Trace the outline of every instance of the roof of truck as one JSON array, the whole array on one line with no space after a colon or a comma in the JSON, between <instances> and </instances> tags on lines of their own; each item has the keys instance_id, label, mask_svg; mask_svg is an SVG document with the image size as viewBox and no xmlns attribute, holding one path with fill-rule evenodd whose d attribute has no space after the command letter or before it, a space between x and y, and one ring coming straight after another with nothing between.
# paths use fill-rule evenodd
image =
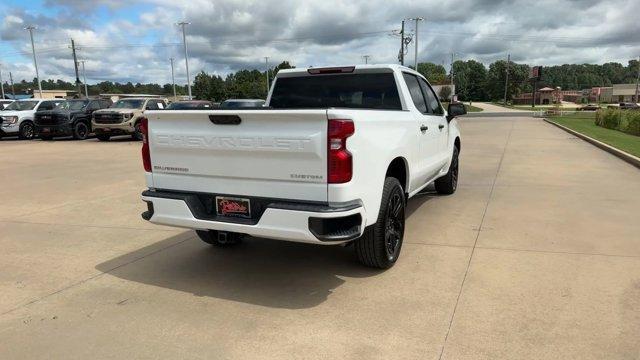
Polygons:
<instances>
[{"instance_id":1,"label":"roof of truck","mask_svg":"<svg viewBox=\"0 0 640 360\"><path fill-rule=\"evenodd\" d=\"M285 74L290 73L297 73L308 72L308 70L313 69L317 70L324 69L352 68L354 68L354 71L372 69L370 70L381 69L395 69L408 70L413 71L413 69L402 65L396 64L352 64L350 65L322 66L316 66L306 67L287 69L282 69L278 71L278 74L283 73Z\"/></svg>"},{"instance_id":2,"label":"roof of truck","mask_svg":"<svg viewBox=\"0 0 640 360\"><path fill-rule=\"evenodd\" d=\"M351 65L329 66L301 68L283 69L278 71L277 77L306 76L329 74L346 74L351 73L376 72L376 70L387 70L383 72L404 71L419 74L414 70L405 66L397 64L361 64L359 65ZM316 74L310 73L317 70Z\"/></svg>"}]
</instances>

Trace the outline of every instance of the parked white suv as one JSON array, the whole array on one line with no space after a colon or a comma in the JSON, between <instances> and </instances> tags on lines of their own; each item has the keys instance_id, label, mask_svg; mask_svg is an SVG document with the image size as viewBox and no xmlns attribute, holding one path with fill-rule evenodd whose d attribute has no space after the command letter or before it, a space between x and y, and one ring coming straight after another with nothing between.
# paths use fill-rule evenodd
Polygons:
<instances>
[{"instance_id":1,"label":"parked white suv","mask_svg":"<svg viewBox=\"0 0 640 360\"><path fill-rule=\"evenodd\" d=\"M0 128L0 137L13 136L17 135L22 139L33 139L35 136L34 118L36 111L51 110L65 100L63 99L42 100L40 99L27 99L15 101L8 105L0 114L2 121Z\"/></svg>"},{"instance_id":2,"label":"parked white suv","mask_svg":"<svg viewBox=\"0 0 640 360\"><path fill-rule=\"evenodd\" d=\"M385 268L392 266L399 256L404 234L406 201L434 181L438 193L451 194L456 191L458 176L458 156L461 146L459 130L454 116L466 113L463 104L452 104L446 112L426 79L411 69L396 65L363 65L359 66L280 70L274 82L264 110L161 111L148 112L142 127L144 137L142 151L148 189L142 196L148 207L142 217L154 223L195 229L202 240L213 245L224 246L237 242L242 233L259 237L318 244L354 243L359 260L367 266Z\"/></svg>"}]
</instances>

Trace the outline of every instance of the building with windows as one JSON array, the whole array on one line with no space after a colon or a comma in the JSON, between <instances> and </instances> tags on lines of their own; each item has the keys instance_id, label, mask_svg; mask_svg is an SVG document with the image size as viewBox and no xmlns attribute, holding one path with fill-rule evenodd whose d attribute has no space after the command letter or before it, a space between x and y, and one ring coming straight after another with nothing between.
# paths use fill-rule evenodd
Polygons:
<instances>
[{"instance_id":1,"label":"building with windows","mask_svg":"<svg viewBox=\"0 0 640 360\"><path fill-rule=\"evenodd\" d=\"M612 102L640 102L640 100L636 98L636 84L614 84L612 88Z\"/></svg>"}]
</instances>

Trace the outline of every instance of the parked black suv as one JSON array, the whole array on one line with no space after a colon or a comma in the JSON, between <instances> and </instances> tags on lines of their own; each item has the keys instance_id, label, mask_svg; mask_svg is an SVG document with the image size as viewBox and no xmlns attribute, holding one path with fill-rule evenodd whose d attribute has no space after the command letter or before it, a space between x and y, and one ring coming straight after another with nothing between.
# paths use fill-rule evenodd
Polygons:
<instances>
[{"instance_id":1,"label":"parked black suv","mask_svg":"<svg viewBox=\"0 0 640 360\"><path fill-rule=\"evenodd\" d=\"M82 140L87 138L92 131L91 126L91 114L97 110L107 108L112 104L110 100L100 99L80 99L76 100L68 100L59 104L57 107L52 110L36 112L34 120L37 134L43 140L49 140L55 137L60 137L73 136L74 139Z\"/></svg>"}]
</instances>

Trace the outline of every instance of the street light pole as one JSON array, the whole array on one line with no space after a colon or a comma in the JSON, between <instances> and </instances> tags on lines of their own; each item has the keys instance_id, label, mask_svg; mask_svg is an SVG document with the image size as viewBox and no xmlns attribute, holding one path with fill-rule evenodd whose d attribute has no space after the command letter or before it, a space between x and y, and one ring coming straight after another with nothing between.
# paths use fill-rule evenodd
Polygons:
<instances>
[{"instance_id":1,"label":"street light pole","mask_svg":"<svg viewBox=\"0 0 640 360\"><path fill-rule=\"evenodd\" d=\"M191 23L183 21L179 22L175 25L181 26L183 35L184 54L185 58L186 74L187 78L188 94L189 100L192 100L192 94L190 80L189 68L188 61L188 52L186 38L186 31L185 27Z\"/></svg>"},{"instance_id":2,"label":"street light pole","mask_svg":"<svg viewBox=\"0 0 640 360\"><path fill-rule=\"evenodd\" d=\"M30 35L31 44L32 48L34 65L36 73L36 77L37 79L40 98L43 98L42 92L42 88L38 70L36 54L34 43L33 32L33 30L38 29L34 26L30 26L25 27L24 29L29 31Z\"/></svg>"},{"instance_id":3,"label":"street light pole","mask_svg":"<svg viewBox=\"0 0 640 360\"><path fill-rule=\"evenodd\" d=\"M85 97L89 98L88 97L88 87L86 79L85 61L86 60L80 60L80 61L82 65L83 80L85 92Z\"/></svg>"},{"instance_id":4,"label":"street light pole","mask_svg":"<svg viewBox=\"0 0 640 360\"><path fill-rule=\"evenodd\" d=\"M368 64L368 60L370 59L371 55L364 55L361 57L365 60L365 64Z\"/></svg>"},{"instance_id":5,"label":"street light pole","mask_svg":"<svg viewBox=\"0 0 640 360\"><path fill-rule=\"evenodd\" d=\"M170 58L171 70L172 83L173 91L174 101L177 101L176 87L175 83L174 66L174 58L172 57Z\"/></svg>"},{"instance_id":6,"label":"street light pole","mask_svg":"<svg viewBox=\"0 0 640 360\"><path fill-rule=\"evenodd\" d=\"M411 20L415 21L415 42L414 47L415 45L414 58L414 70L418 71L417 70L418 60L417 61L418 55L418 22L420 21L424 21L424 18L420 17L416 17L418 18L411 18L407 20Z\"/></svg>"},{"instance_id":7,"label":"street light pole","mask_svg":"<svg viewBox=\"0 0 640 360\"><path fill-rule=\"evenodd\" d=\"M13 79L12 74L13 73L9 72L10 81L12 94L13 96L14 101L15 99L15 93L16 95L15 91Z\"/></svg>"},{"instance_id":8,"label":"street light pole","mask_svg":"<svg viewBox=\"0 0 640 360\"><path fill-rule=\"evenodd\" d=\"M635 100L636 103L640 102L639 97L640 89L639 91L640 79L640 55L638 58L638 67L636 83Z\"/></svg>"},{"instance_id":9,"label":"street light pole","mask_svg":"<svg viewBox=\"0 0 640 360\"><path fill-rule=\"evenodd\" d=\"M508 54L506 66L506 74L505 83L504 98L503 105L506 106L507 104L507 93L509 77L509 68L510 58L510 54Z\"/></svg>"},{"instance_id":10,"label":"street light pole","mask_svg":"<svg viewBox=\"0 0 640 360\"><path fill-rule=\"evenodd\" d=\"M266 69L266 85L267 95L267 97L270 89L269 76L269 65L268 63L269 57L264 57L265 61Z\"/></svg>"}]
</instances>

